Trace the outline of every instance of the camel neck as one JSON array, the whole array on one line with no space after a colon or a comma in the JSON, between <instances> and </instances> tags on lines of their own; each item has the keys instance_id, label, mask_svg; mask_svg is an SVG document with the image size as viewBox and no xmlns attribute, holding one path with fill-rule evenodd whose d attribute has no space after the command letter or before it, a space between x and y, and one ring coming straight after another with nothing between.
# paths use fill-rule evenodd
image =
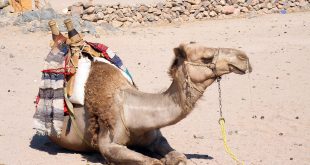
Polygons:
<instances>
[{"instance_id":1,"label":"camel neck","mask_svg":"<svg viewBox=\"0 0 310 165\"><path fill-rule=\"evenodd\" d=\"M129 129L139 132L143 131L147 131L157 129L174 124L185 118L192 110L196 101L202 96L192 89L184 89L184 85L182 81L174 80L170 86L166 91L162 93L156 94L143 93L136 90L126 90L122 92L122 96L124 104L124 115Z\"/></svg>"}]
</instances>

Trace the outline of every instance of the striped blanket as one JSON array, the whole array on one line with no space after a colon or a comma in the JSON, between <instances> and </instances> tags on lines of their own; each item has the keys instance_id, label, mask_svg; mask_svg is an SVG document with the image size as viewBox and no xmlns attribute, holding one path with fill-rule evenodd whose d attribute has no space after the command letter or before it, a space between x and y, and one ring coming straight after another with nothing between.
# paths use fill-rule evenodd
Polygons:
<instances>
[{"instance_id":1,"label":"striped blanket","mask_svg":"<svg viewBox=\"0 0 310 165\"><path fill-rule=\"evenodd\" d=\"M65 60L68 49L67 47L62 47L62 50L59 50L56 46L50 52L44 62L44 69L42 72L41 82L37 99L36 111L33 117L34 119L34 127L38 134L43 135L55 135L59 136L61 133L61 129L63 124L64 114L64 92L65 76L66 72L64 68L65 68Z\"/></svg>"}]
</instances>

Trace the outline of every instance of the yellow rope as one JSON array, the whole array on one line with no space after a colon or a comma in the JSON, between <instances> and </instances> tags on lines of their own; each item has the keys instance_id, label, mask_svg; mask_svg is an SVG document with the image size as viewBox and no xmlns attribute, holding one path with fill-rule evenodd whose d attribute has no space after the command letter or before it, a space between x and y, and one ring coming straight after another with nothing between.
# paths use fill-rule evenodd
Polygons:
<instances>
[{"instance_id":1,"label":"yellow rope","mask_svg":"<svg viewBox=\"0 0 310 165\"><path fill-rule=\"evenodd\" d=\"M226 132L225 125L224 126L225 122L224 118L220 118L219 121L220 126L221 124L221 131L223 139L224 146L226 151L230 156L233 160L235 160L237 165L244 165L244 162L240 161L231 150L228 145L227 142Z\"/></svg>"}]
</instances>

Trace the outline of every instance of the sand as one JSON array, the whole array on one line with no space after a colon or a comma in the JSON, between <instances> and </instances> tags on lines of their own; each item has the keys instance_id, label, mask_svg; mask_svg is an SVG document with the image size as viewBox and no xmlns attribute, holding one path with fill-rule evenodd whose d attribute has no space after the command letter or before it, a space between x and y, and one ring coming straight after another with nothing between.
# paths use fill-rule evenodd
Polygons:
<instances>
[{"instance_id":1,"label":"sand","mask_svg":"<svg viewBox=\"0 0 310 165\"><path fill-rule=\"evenodd\" d=\"M223 113L226 120L226 125L228 142L235 154L247 164L258 165L305 165L310 164L310 131L310 53L310 12L282 15L276 14L250 18L205 21L178 25L138 28L99 37L86 35L86 40L104 43L118 52L134 77L135 81L141 90L147 92L161 92L169 86L170 80L167 71L173 57L172 49L183 42L196 41L211 47L227 47L241 49L247 53L253 66L253 72L249 75L241 75L232 74L222 77ZM99 153L76 153L61 148L53 144L45 137L34 136L35 132L32 128L32 116L34 112L34 102L38 89L43 61L49 50L49 43L52 35L42 32L23 34L18 27L6 27L0 29L0 142L0 164L13 165L52 165L59 164L74 165L99 164L103 161ZM218 99L217 83L209 87L193 112L187 118L173 126L162 129L163 133L175 149L187 155L189 159L188 164L211 165L223 165L234 164L233 160L226 154L222 143L219 124Z\"/></svg>"}]
</instances>

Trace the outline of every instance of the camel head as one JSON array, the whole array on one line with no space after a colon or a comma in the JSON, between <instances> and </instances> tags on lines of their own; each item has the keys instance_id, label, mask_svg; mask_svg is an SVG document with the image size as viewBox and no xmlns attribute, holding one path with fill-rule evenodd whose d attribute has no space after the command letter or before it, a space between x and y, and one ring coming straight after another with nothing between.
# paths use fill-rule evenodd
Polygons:
<instances>
[{"instance_id":1,"label":"camel head","mask_svg":"<svg viewBox=\"0 0 310 165\"><path fill-rule=\"evenodd\" d=\"M225 74L233 73L240 74L245 74L247 71L251 73L252 69L249 60L249 59L245 53L241 51L236 49L226 48L212 48L200 45L196 43L191 43L187 44L182 44L178 47L174 48L175 58L172 65L170 69L170 74L173 79L182 77L192 82L196 87L202 91L213 82L216 78Z\"/></svg>"}]
</instances>

